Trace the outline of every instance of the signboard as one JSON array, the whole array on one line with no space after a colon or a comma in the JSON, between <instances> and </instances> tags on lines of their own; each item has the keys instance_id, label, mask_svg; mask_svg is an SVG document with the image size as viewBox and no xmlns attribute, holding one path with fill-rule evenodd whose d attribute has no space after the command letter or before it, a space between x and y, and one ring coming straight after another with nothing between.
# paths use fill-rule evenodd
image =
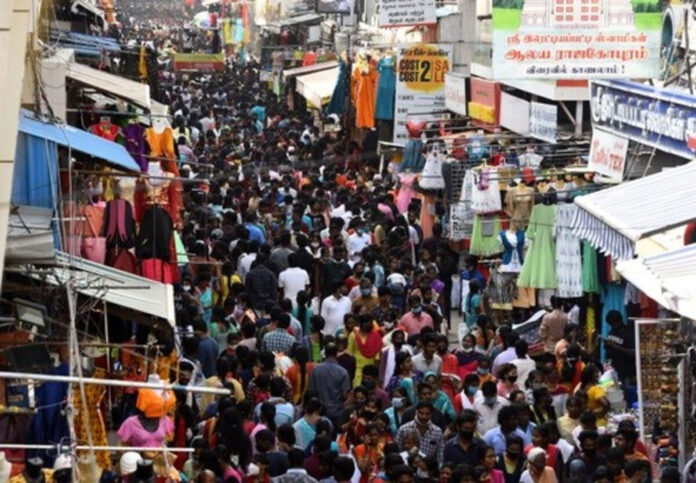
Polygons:
<instances>
[{"instance_id":1,"label":"signboard","mask_svg":"<svg viewBox=\"0 0 696 483\"><path fill-rule=\"evenodd\" d=\"M463 116L467 116L466 83L466 78L460 74L449 72L445 74L445 104L447 109L455 113Z\"/></svg>"},{"instance_id":2,"label":"signboard","mask_svg":"<svg viewBox=\"0 0 696 483\"><path fill-rule=\"evenodd\" d=\"M500 112L500 125L514 132L524 136L529 135L530 127L530 102L504 92L501 93Z\"/></svg>"},{"instance_id":3,"label":"signboard","mask_svg":"<svg viewBox=\"0 0 696 483\"><path fill-rule=\"evenodd\" d=\"M174 69L177 71L223 71L224 67L225 57L223 53L212 54L198 53L176 53L174 56Z\"/></svg>"},{"instance_id":4,"label":"signboard","mask_svg":"<svg viewBox=\"0 0 696 483\"><path fill-rule=\"evenodd\" d=\"M478 78L470 78L471 100L468 104L468 113L471 119L487 124L494 125L498 125L499 120L500 90L500 86L498 83Z\"/></svg>"},{"instance_id":5,"label":"signboard","mask_svg":"<svg viewBox=\"0 0 696 483\"><path fill-rule=\"evenodd\" d=\"M437 24L436 7L436 0L381 0L380 5L380 27L396 27L416 25L433 24Z\"/></svg>"},{"instance_id":6,"label":"signboard","mask_svg":"<svg viewBox=\"0 0 696 483\"><path fill-rule=\"evenodd\" d=\"M426 44L398 45L397 52L397 78L396 87L394 143L405 144L408 137L405 125L408 120L415 119L429 121L437 118L437 113L445 110L445 75L449 70L452 63L452 48L448 45Z\"/></svg>"},{"instance_id":7,"label":"signboard","mask_svg":"<svg viewBox=\"0 0 696 483\"><path fill-rule=\"evenodd\" d=\"M530 128L529 135L534 138L554 144L557 142L557 106L553 104L547 104L535 102L531 102L530 109Z\"/></svg>"},{"instance_id":8,"label":"signboard","mask_svg":"<svg viewBox=\"0 0 696 483\"><path fill-rule=\"evenodd\" d=\"M612 78L659 78L661 37L662 27L660 0L493 0L492 24L493 30L493 47L492 66L494 79L573 79Z\"/></svg>"},{"instance_id":9,"label":"signboard","mask_svg":"<svg viewBox=\"0 0 696 483\"><path fill-rule=\"evenodd\" d=\"M324 14L335 14L350 15L353 10L353 4L352 0L317 0L316 9L317 13Z\"/></svg>"},{"instance_id":10,"label":"signboard","mask_svg":"<svg viewBox=\"0 0 696 483\"><path fill-rule=\"evenodd\" d=\"M602 175L618 181L622 181L628 148L629 140L625 138L609 133L600 129L594 129L588 163L588 168Z\"/></svg>"},{"instance_id":11,"label":"signboard","mask_svg":"<svg viewBox=\"0 0 696 483\"><path fill-rule=\"evenodd\" d=\"M685 93L669 91L629 81L592 81L591 86L591 96L590 101L593 126L669 153L691 160L696 152L696 97Z\"/></svg>"}]
</instances>

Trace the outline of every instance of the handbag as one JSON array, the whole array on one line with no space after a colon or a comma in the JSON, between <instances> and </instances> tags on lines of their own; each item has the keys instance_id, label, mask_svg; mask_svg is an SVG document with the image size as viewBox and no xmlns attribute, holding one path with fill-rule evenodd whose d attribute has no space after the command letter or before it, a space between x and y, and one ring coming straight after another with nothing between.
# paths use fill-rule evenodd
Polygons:
<instances>
[{"instance_id":1,"label":"handbag","mask_svg":"<svg viewBox=\"0 0 696 483\"><path fill-rule=\"evenodd\" d=\"M82 247L82 254L84 258L99 264L104 264L106 253L106 238L104 237L94 236L96 237L87 237L83 238ZM88 216L85 217L90 228L95 235L97 233Z\"/></svg>"}]
</instances>

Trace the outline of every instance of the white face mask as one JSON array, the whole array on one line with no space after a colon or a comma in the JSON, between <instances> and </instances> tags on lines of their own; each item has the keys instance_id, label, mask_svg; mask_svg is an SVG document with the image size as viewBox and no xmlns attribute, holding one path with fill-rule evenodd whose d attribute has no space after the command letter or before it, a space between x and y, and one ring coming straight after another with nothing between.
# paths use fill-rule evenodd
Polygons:
<instances>
[{"instance_id":1,"label":"white face mask","mask_svg":"<svg viewBox=\"0 0 696 483\"><path fill-rule=\"evenodd\" d=\"M189 292L191 290L191 286L189 285L182 285L182 290L185 292Z\"/></svg>"}]
</instances>

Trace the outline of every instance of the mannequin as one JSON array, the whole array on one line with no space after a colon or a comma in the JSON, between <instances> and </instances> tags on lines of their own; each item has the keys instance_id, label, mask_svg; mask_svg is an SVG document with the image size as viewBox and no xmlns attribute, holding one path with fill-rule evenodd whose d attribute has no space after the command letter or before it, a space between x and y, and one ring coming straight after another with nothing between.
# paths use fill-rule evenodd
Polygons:
<instances>
[{"instance_id":1,"label":"mannequin","mask_svg":"<svg viewBox=\"0 0 696 483\"><path fill-rule=\"evenodd\" d=\"M516 187L508 189L505 198L505 212L510 218L510 224L511 228L524 230L527 226L535 200L534 193L534 189L519 180Z\"/></svg>"},{"instance_id":2,"label":"mannequin","mask_svg":"<svg viewBox=\"0 0 696 483\"><path fill-rule=\"evenodd\" d=\"M9 479L12 469L12 465L6 458L4 451L0 452L0 481L6 481Z\"/></svg>"},{"instance_id":3,"label":"mannequin","mask_svg":"<svg viewBox=\"0 0 696 483\"><path fill-rule=\"evenodd\" d=\"M525 235L524 231L516 228L511 225L509 229L500 232L499 237L503 245L504 249L502 258L502 262L499 268L499 272L504 273L519 273L524 261L524 255Z\"/></svg>"}]
</instances>

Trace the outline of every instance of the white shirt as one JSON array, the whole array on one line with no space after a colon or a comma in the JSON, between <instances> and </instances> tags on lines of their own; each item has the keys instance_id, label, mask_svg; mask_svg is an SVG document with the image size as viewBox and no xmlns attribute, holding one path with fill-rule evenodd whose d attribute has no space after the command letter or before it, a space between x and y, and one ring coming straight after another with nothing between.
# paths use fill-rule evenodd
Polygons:
<instances>
[{"instance_id":1,"label":"white shirt","mask_svg":"<svg viewBox=\"0 0 696 483\"><path fill-rule=\"evenodd\" d=\"M477 426L479 434L484 434L490 430L498 426L498 414L501 408L510 404L510 403L507 399L497 395L497 402L491 407L486 404L484 397L478 398L474 401L474 410L479 416L478 424Z\"/></svg>"},{"instance_id":2,"label":"white shirt","mask_svg":"<svg viewBox=\"0 0 696 483\"><path fill-rule=\"evenodd\" d=\"M255 261L257 254L253 253L246 253L239 258L237 271L239 276L244 280L247 273L250 271L253 261Z\"/></svg>"},{"instance_id":3,"label":"white shirt","mask_svg":"<svg viewBox=\"0 0 696 483\"><path fill-rule=\"evenodd\" d=\"M421 353L416 355L412 358L413 368L423 373L424 375L429 372L433 372L440 376L442 372L442 358L437 354L433 354L433 359L429 362L426 360L424 355L425 354Z\"/></svg>"},{"instance_id":4,"label":"white shirt","mask_svg":"<svg viewBox=\"0 0 696 483\"><path fill-rule=\"evenodd\" d=\"M371 245L372 241L370 235L366 233L359 234L357 233L353 233L348 237L347 246L349 254L354 261L358 261L362 258L361 253L363 249Z\"/></svg>"},{"instance_id":5,"label":"white shirt","mask_svg":"<svg viewBox=\"0 0 696 483\"><path fill-rule=\"evenodd\" d=\"M517 367L518 375L516 383L520 388L524 388L529 375L532 371L536 369L536 363L531 359L527 355L527 357L523 359L517 358L510 362Z\"/></svg>"},{"instance_id":6,"label":"white shirt","mask_svg":"<svg viewBox=\"0 0 696 483\"><path fill-rule=\"evenodd\" d=\"M325 319L325 326L322 332L326 335L334 335L336 331L343 327L344 319L345 314L350 313L352 306L350 299L346 296L341 296L341 299L336 299L333 294L323 299L320 314Z\"/></svg>"},{"instance_id":7,"label":"white shirt","mask_svg":"<svg viewBox=\"0 0 696 483\"><path fill-rule=\"evenodd\" d=\"M297 267L290 267L280 273L278 279L278 284L279 288L283 289L284 297L289 299L292 301L293 307L297 307L297 295L300 291L305 290L310 283L309 275L304 269Z\"/></svg>"}]
</instances>

